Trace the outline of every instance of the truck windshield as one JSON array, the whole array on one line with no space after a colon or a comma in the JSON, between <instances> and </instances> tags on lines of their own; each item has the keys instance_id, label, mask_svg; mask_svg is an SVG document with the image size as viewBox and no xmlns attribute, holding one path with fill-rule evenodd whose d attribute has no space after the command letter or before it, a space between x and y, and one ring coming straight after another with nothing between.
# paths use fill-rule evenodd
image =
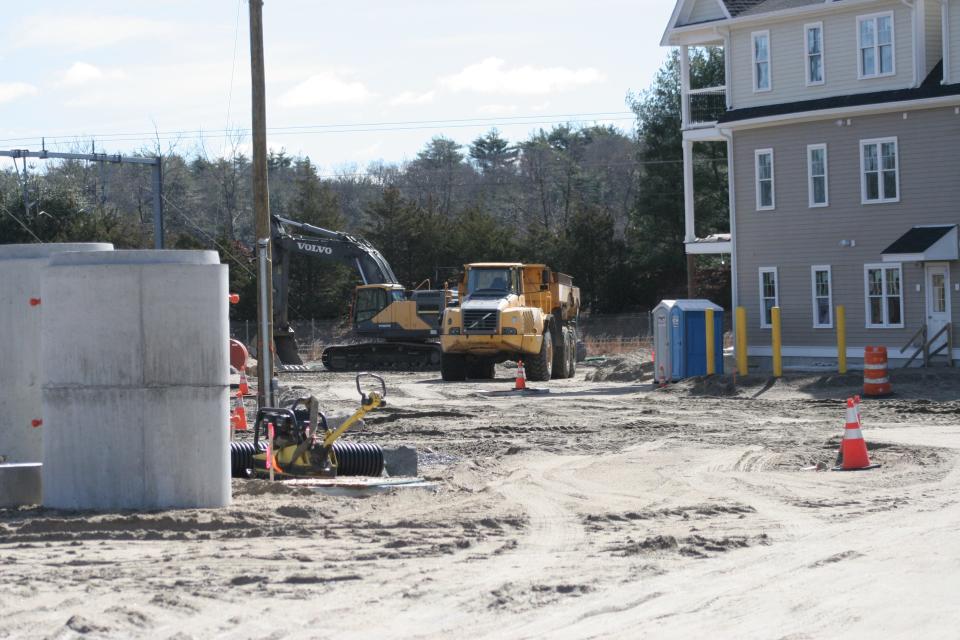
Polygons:
<instances>
[{"instance_id":1,"label":"truck windshield","mask_svg":"<svg viewBox=\"0 0 960 640\"><path fill-rule=\"evenodd\" d=\"M513 290L511 272L510 268L474 268L469 270L467 285L468 295L482 295L501 296Z\"/></svg>"}]
</instances>

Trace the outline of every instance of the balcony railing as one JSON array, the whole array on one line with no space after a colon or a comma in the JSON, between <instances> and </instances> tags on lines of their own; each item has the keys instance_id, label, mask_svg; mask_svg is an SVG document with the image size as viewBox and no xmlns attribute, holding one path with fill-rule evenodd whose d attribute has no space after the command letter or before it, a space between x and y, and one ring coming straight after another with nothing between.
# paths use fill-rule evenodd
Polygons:
<instances>
[{"instance_id":1,"label":"balcony railing","mask_svg":"<svg viewBox=\"0 0 960 640\"><path fill-rule=\"evenodd\" d=\"M688 110L687 108L688 122L684 123L684 128L692 128L710 125L717 122L719 118L727 109L726 100L726 86L692 89L687 92Z\"/></svg>"}]
</instances>

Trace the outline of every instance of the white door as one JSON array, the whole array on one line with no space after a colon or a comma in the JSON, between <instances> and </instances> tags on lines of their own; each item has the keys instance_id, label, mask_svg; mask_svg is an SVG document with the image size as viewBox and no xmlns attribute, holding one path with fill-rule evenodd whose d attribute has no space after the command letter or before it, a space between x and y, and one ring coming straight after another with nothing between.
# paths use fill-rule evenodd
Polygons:
<instances>
[{"instance_id":1,"label":"white door","mask_svg":"<svg viewBox=\"0 0 960 640\"><path fill-rule=\"evenodd\" d=\"M926 278L926 298L928 339L930 339L951 322L951 307L949 267L947 263L928 263L925 268ZM935 343L931 344L931 352L947 342L945 333Z\"/></svg>"}]
</instances>

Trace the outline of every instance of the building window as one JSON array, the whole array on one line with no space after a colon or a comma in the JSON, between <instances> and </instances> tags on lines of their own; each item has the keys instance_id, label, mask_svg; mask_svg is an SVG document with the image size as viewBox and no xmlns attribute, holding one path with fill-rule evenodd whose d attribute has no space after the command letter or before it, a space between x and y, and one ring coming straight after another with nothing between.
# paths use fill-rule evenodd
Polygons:
<instances>
[{"instance_id":1,"label":"building window","mask_svg":"<svg viewBox=\"0 0 960 640\"><path fill-rule=\"evenodd\" d=\"M900 328L904 327L903 318L902 275L901 264L874 264L865 266L866 322L866 328Z\"/></svg>"},{"instance_id":2,"label":"building window","mask_svg":"<svg viewBox=\"0 0 960 640\"><path fill-rule=\"evenodd\" d=\"M774 163L773 149L761 149L755 151L756 187L756 200L757 210L769 210L775 208Z\"/></svg>"},{"instance_id":3,"label":"building window","mask_svg":"<svg viewBox=\"0 0 960 640\"><path fill-rule=\"evenodd\" d=\"M813 328L832 328L833 322L832 287L831 267L827 265L814 265L811 269L813 304Z\"/></svg>"},{"instance_id":4,"label":"building window","mask_svg":"<svg viewBox=\"0 0 960 640\"><path fill-rule=\"evenodd\" d=\"M881 139L861 140L861 162L862 204L872 203L895 202L899 201L899 178L898 145L896 137Z\"/></svg>"},{"instance_id":5,"label":"building window","mask_svg":"<svg viewBox=\"0 0 960 640\"><path fill-rule=\"evenodd\" d=\"M893 12L858 17L858 68L861 79L893 75L895 71L894 33Z\"/></svg>"},{"instance_id":6,"label":"building window","mask_svg":"<svg viewBox=\"0 0 960 640\"><path fill-rule=\"evenodd\" d=\"M809 207L823 207L828 205L827 151L827 144L816 144L807 146L808 162L808 195Z\"/></svg>"},{"instance_id":7,"label":"building window","mask_svg":"<svg viewBox=\"0 0 960 640\"><path fill-rule=\"evenodd\" d=\"M771 58L770 45L770 38L769 31L752 33L753 49L753 69L754 91L758 92L763 91L769 91L771 88L771 69L770 62Z\"/></svg>"},{"instance_id":8,"label":"building window","mask_svg":"<svg viewBox=\"0 0 960 640\"><path fill-rule=\"evenodd\" d=\"M760 297L761 301L760 314L760 323L762 328L770 328L772 325L772 308L779 305L778 272L776 267L762 267L759 269L760 281Z\"/></svg>"},{"instance_id":9,"label":"building window","mask_svg":"<svg viewBox=\"0 0 960 640\"><path fill-rule=\"evenodd\" d=\"M809 24L804 26L805 40L805 47L806 53L805 57L806 81L807 86L824 84L823 24L822 23Z\"/></svg>"}]
</instances>

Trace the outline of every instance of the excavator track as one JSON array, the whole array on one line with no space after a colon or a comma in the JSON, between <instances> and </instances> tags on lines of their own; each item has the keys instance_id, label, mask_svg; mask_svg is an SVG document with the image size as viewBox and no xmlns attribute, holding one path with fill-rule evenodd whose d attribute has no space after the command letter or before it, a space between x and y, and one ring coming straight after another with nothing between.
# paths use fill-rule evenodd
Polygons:
<instances>
[{"instance_id":1,"label":"excavator track","mask_svg":"<svg viewBox=\"0 0 960 640\"><path fill-rule=\"evenodd\" d=\"M399 342L378 342L331 346L324 349L321 358L324 368L334 371L385 370L406 371L439 370L441 358L441 346L437 343Z\"/></svg>"}]
</instances>

